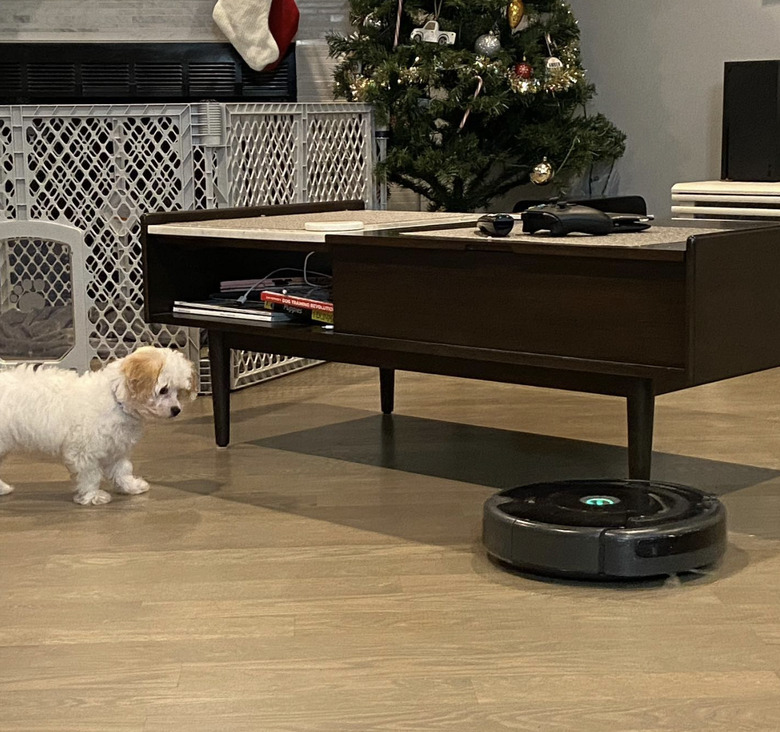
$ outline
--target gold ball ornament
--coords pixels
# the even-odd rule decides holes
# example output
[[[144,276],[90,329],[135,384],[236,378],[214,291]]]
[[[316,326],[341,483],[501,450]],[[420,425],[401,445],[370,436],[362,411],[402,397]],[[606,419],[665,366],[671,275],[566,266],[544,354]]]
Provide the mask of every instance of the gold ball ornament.
[[[536,165],[530,173],[530,180],[537,185],[546,185],[550,183],[554,176],[554,171],[552,165],[548,162],[546,157],[544,157],[542,162]]]
[[[514,31],[520,24],[525,14],[525,8],[523,0],[512,0],[507,9],[507,20],[511,29]]]

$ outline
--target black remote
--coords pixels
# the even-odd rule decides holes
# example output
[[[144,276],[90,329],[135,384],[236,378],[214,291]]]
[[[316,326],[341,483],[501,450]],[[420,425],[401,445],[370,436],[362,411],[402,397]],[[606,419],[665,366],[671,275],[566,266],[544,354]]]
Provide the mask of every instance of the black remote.
[[[515,218],[508,214],[485,214],[478,219],[477,224],[479,231],[488,236],[501,237],[507,236],[513,230]]]

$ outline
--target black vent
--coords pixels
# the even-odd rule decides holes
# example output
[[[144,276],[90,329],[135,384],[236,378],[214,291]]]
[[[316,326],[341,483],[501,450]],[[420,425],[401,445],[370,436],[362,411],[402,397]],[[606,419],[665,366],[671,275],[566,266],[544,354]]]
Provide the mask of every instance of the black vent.
[[[22,67],[20,63],[16,62],[6,62],[0,61],[0,95],[5,96],[12,96],[20,94],[22,90]]]
[[[155,97],[180,98],[185,95],[185,65],[180,63],[136,63],[135,68],[136,91],[139,96],[157,98]]]
[[[116,44],[92,43],[2,43],[0,47],[0,104],[76,102],[193,101],[246,101],[269,102],[296,101],[297,93],[294,43],[276,70],[258,72],[251,69],[230,44],[212,43],[138,43]]]
[[[85,95],[99,97],[128,95],[130,91],[131,72],[129,64],[100,64],[84,63],[81,67],[82,90]]]
[[[207,99],[234,96],[237,89],[242,88],[237,73],[237,67],[232,63],[221,62],[213,63],[205,63],[191,62],[189,69],[190,76],[189,80],[191,93]],[[242,90],[247,93],[246,85]],[[285,87],[287,81],[285,77]]]
[[[27,85],[32,94],[44,93],[50,90],[59,95],[71,95],[76,93],[76,69],[74,64],[66,63],[61,64],[49,63],[30,63],[27,69]]]

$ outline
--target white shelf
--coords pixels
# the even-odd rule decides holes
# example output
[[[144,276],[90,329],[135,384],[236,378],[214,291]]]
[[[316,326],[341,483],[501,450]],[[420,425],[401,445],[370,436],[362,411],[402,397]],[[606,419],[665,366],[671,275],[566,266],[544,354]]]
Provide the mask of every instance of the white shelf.
[[[671,188],[671,213],[673,219],[692,220],[770,220],[780,218],[780,182],[760,182],[715,180],[677,183]]]

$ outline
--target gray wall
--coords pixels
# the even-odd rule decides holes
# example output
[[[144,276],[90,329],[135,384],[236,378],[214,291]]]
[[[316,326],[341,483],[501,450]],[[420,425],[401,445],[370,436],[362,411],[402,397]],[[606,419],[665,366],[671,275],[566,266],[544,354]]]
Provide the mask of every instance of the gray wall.
[[[652,213],[669,216],[671,187],[675,182],[719,179],[720,163],[723,65],[726,60],[780,59],[780,0],[569,0],[581,27],[583,60],[591,80],[596,84],[598,95],[593,104],[628,134],[628,150],[618,167],[620,192],[645,195]]]
[[[222,36],[210,17],[216,0],[0,0],[0,41],[204,41],[221,40]],[[320,39],[328,29],[346,27],[348,0],[297,0],[301,16],[299,39]]]

